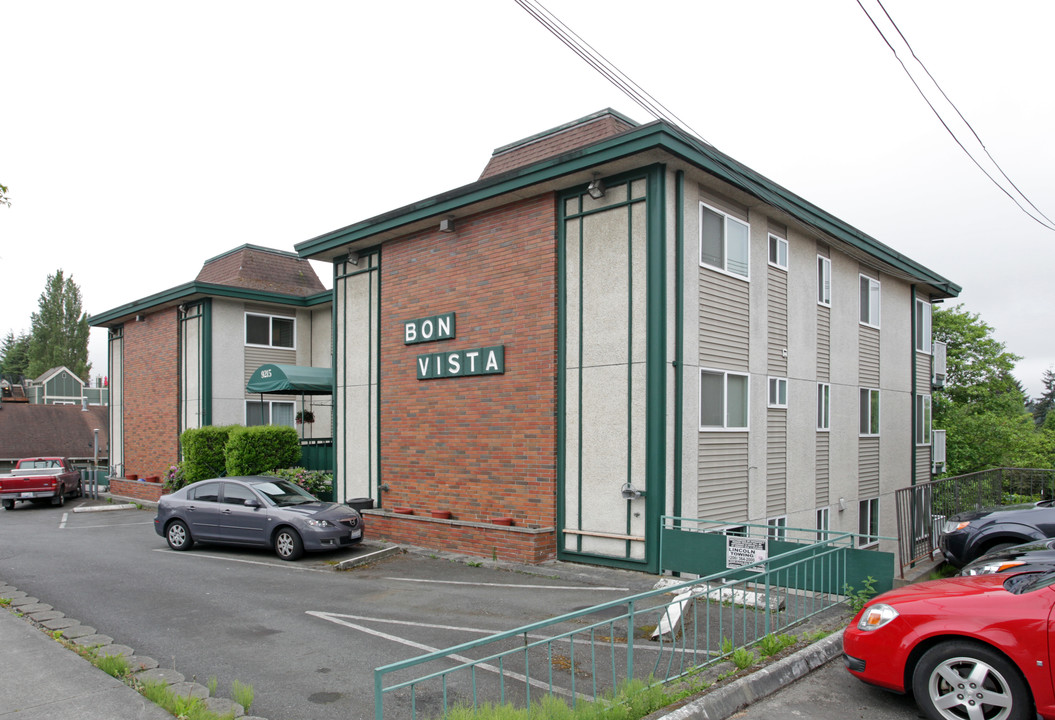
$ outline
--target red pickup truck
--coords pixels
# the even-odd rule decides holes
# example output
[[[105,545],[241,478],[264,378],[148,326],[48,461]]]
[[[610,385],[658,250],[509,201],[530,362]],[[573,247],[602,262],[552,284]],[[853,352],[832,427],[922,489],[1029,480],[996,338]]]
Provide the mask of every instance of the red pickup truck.
[[[14,508],[16,500],[38,503],[48,500],[53,505],[63,505],[67,496],[79,497],[82,493],[80,473],[72,468],[68,459],[59,457],[23,458],[17,462],[16,467],[10,474],[0,475],[0,501],[6,511]]]

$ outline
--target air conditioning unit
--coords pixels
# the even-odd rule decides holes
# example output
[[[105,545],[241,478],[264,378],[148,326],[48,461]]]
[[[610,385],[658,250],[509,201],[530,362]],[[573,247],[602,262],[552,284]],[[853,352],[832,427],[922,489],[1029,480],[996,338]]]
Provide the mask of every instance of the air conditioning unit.
[[[932,432],[932,474],[937,475],[943,471],[946,460],[946,430],[933,429]]]
[[[946,372],[946,343],[938,341],[934,341],[932,351],[932,388],[936,389],[944,387]]]

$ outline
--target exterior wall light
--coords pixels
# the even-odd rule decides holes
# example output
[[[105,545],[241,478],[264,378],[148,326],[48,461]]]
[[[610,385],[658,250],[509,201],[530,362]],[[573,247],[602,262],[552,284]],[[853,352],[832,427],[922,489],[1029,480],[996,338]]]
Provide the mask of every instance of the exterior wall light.
[[[606,190],[604,183],[596,173],[593,179],[588,186],[587,191],[592,198],[597,199],[604,197]]]

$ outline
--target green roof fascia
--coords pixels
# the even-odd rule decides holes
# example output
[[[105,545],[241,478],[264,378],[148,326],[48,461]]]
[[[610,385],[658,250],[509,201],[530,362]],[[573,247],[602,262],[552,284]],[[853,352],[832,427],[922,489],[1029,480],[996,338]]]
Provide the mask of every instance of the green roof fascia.
[[[133,315],[195,296],[221,297],[299,307],[312,307],[332,301],[332,291],[326,291],[308,296],[295,296],[278,294],[262,291],[216,284],[196,282],[192,281],[98,314],[88,316],[89,325],[94,327],[107,326],[129,315]]]
[[[331,232],[297,244],[295,248],[301,257],[311,257],[335,250],[344,245],[438,215],[450,213],[469,205],[646,151],[659,149],[675,155],[832,237],[850,245],[953,297],[960,293],[959,286],[828,213],[717,150],[662,121],[656,121],[580,149],[490,178],[476,182]]]

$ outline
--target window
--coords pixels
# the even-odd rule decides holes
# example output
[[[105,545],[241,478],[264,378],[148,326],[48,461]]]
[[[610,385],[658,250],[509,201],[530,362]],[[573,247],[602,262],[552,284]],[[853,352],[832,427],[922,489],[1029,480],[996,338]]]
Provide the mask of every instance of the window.
[[[276,425],[295,426],[294,419],[295,403],[278,401],[246,401],[246,426]]]
[[[831,261],[828,257],[818,256],[818,303],[827,306],[831,306]]]
[[[915,305],[915,346],[917,351],[930,354],[932,349],[932,307],[930,303],[917,299]]]
[[[749,277],[749,228],[748,224],[714,209],[701,204],[700,217],[701,234],[700,247],[700,263],[733,275],[745,278]]]
[[[817,542],[823,542],[829,540],[830,520],[830,509],[827,507],[817,509],[816,514]]]
[[[860,434],[863,436],[878,436],[880,427],[879,423],[880,419],[880,393],[878,389],[860,389]]]
[[[785,540],[787,532],[787,516],[774,517],[767,520],[767,535],[770,540]]]
[[[877,543],[879,532],[879,498],[873,498],[860,501],[859,506],[859,530],[858,545],[861,547]]]
[[[931,445],[932,415],[932,398],[928,395],[917,395],[915,404],[916,422],[916,439],[915,441],[917,445]]]
[[[700,379],[700,430],[729,429],[748,429],[748,375],[719,371],[701,370]]]
[[[787,408],[787,390],[788,382],[786,378],[779,378],[771,377],[768,381],[768,406],[774,408]]]
[[[825,383],[818,383],[817,388],[817,429],[826,431],[830,429],[830,399],[831,389],[829,384]]]
[[[243,505],[244,506],[247,500],[256,499],[254,493],[246,487],[230,482],[224,483],[223,504]]]
[[[288,348],[295,348],[295,319],[286,317],[246,313],[245,344],[269,347]]]
[[[862,274],[860,278],[860,323],[878,328],[880,324],[880,282]]]
[[[747,527],[744,524],[739,526],[732,526],[724,528],[720,532],[726,536],[747,537],[748,533]]]
[[[220,482],[214,482],[212,483],[207,483],[191,489],[187,491],[187,499],[200,502],[219,502],[219,498]]]
[[[769,264],[776,267],[786,270],[788,269],[788,241],[770,233],[769,238]]]

